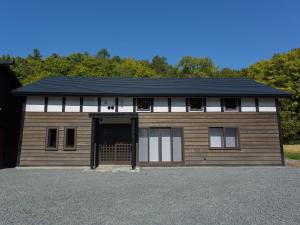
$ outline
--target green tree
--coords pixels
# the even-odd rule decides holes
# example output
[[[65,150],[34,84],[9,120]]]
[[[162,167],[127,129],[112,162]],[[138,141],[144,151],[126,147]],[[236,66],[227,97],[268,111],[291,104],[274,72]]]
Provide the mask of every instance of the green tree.
[[[275,54],[270,60],[266,60],[258,62],[252,65],[247,68],[242,70],[242,75],[252,78],[260,82],[291,93],[293,94],[292,98],[285,100],[281,101],[282,108],[281,112],[282,126],[284,129],[284,141],[288,143],[294,143],[300,141],[300,48],[292,50],[285,54]]]
[[[215,74],[217,73],[217,68],[214,64],[210,58],[199,58],[188,56],[184,56],[180,61],[177,66],[180,73],[185,76],[192,77],[211,77]]]
[[[167,62],[167,58],[165,57],[156,55],[156,56],[153,57],[151,62],[151,66],[154,71],[158,74],[167,74],[169,71],[170,66],[169,66]]]
[[[33,54],[29,56],[31,58],[37,60],[41,60],[42,59],[42,55],[40,53],[39,49],[35,48],[33,51]]]
[[[99,58],[109,59],[110,57],[110,55],[107,49],[104,48],[102,49],[101,50],[97,52],[96,57]]]

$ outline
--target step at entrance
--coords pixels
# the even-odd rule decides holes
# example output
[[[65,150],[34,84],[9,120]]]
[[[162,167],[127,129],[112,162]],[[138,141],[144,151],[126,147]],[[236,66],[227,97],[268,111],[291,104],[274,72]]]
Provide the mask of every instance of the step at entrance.
[[[130,165],[100,165],[94,170],[97,172],[140,172],[140,167],[136,167],[133,171],[132,168]]]

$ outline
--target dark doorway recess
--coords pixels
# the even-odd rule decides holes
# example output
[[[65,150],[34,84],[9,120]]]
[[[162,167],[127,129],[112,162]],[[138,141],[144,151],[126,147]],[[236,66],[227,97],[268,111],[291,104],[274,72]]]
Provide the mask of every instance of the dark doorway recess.
[[[131,124],[100,124],[99,131],[97,136],[99,145],[99,161],[103,164],[107,163],[108,164],[131,164]]]
[[[89,115],[92,117],[92,135],[91,158],[91,168],[95,168],[101,164],[125,164],[131,165],[133,169],[136,167],[136,153],[137,131],[137,121],[138,117],[136,113],[94,113]]]
[[[0,63],[0,168],[11,167],[15,167],[18,162],[19,138],[21,133],[22,105],[23,98],[19,97],[13,96],[11,92],[12,90],[21,86],[20,82],[18,81],[14,72],[10,68],[11,63]]]

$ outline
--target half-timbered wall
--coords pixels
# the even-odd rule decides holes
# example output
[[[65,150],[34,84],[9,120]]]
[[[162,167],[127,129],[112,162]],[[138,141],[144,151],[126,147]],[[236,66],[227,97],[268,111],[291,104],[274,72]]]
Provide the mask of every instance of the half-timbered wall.
[[[197,113],[175,112],[158,112],[156,113],[139,113],[139,128],[182,128],[183,134],[183,162],[176,165],[281,165],[280,145],[276,112],[217,112]],[[87,112],[25,112],[23,136],[20,159],[20,166],[89,166],[90,162],[91,144],[91,120]],[[240,145],[238,149],[219,149],[217,150],[209,148],[209,127],[234,127],[238,128]],[[68,127],[76,128],[76,149],[71,151],[64,148],[64,141],[65,129]],[[54,150],[46,150],[46,142],[47,128],[56,128],[59,130],[58,135],[58,147]]]

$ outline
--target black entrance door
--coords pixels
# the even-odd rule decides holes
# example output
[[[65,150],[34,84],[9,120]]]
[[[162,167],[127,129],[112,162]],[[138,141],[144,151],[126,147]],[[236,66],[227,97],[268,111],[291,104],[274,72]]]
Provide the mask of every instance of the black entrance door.
[[[98,156],[99,158],[100,164],[126,164],[130,165],[131,161],[131,124],[100,124],[99,127],[98,136],[99,152]]]

